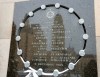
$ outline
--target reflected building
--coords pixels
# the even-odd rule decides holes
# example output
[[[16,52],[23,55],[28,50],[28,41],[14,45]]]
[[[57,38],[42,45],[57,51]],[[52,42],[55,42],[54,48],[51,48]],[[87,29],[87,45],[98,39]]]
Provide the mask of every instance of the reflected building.
[[[35,67],[39,66],[38,65],[39,64],[35,64],[39,62],[38,61],[42,62],[40,61],[42,57],[43,59],[46,51],[46,45],[47,47],[46,43],[46,39],[40,25],[38,24],[29,24],[29,20],[27,20],[25,24],[25,26],[21,31],[20,37],[21,35],[21,40],[19,44],[19,45],[22,49],[24,53],[23,52],[23,57],[26,61],[27,60],[31,61],[32,65],[32,66],[36,65]],[[18,66],[19,70],[22,70],[23,68],[23,64],[21,63],[20,62]],[[34,65],[32,61],[36,61],[34,63]],[[21,62],[20,59],[19,61]]]
[[[47,59],[48,57],[48,62],[46,62],[50,65],[49,66],[46,70],[46,72],[53,72],[53,71],[55,68],[59,70],[60,71],[62,71],[68,67],[69,62],[75,62],[76,58],[75,54],[76,55],[74,48],[70,48],[69,46],[69,48],[65,48],[65,32],[62,16],[59,14],[57,14],[54,18],[54,24],[52,26],[52,43],[51,48],[52,46],[52,51],[51,52],[47,52],[49,53]]]
[[[64,28],[62,16],[59,14],[57,14],[54,19],[54,25],[52,27],[52,51],[59,51],[64,50],[65,46],[65,29]]]
[[[32,29],[31,27],[32,31],[31,30],[33,37],[32,46],[33,44],[32,51],[33,49],[35,53],[36,52],[46,51],[46,45],[47,47],[46,40],[46,36],[45,38],[44,33],[41,28],[39,24],[33,24],[31,25]]]
[[[46,50],[47,42],[46,41],[46,37],[45,37],[40,25],[38,24],[33,24],[29,27],[31,27],[31,32],[33,37],[32,40],[31,45],[32,43],[32,45],[29,55],[31,63],[31,65],[35,68],[44,67],[46,63],[44,64],[46,57],[46,52],[45,54]]]

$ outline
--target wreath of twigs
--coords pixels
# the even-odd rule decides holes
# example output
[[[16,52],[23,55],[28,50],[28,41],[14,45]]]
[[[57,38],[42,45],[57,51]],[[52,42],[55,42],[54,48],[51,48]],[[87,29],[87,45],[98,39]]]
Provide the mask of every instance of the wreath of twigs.
[[[85,57],[85,50],[88,38],[89,37],[86,31],[86,29],[84,23],[84,19],[80,18],[80,16],[75,12],[73,8],[70,8],[63,5],[61,5],[58,3],[54,4],[44,5],[40,5],[42,6],[28,13],[24,20],[20,23],[20,26],[16,37],[17,45],[17,56],[18,54],[21,59],[23,63],[25,68],[29,68],[30,69],[24,72],[29,72],[29,74],[25,77],[30,77],[31,74],[33,77],[37,77],[41,75],[50,76],[52,76],[57,77],[57,76],[66,72],[70,70],[73,70],[75,66],[84,55]],[[60,72],[60,71],[56,69],[51,73],[47,73],[43,72],[43,70],[44,69],[40,68],[37,70],[33,69],[30,65],[30,62],[29,61],[25,61],[22,56],[23,52],[21,48],[19,47],[19,43],[21,39],[20,34],[20,33],[22,29],[25,25],[25,21],[26,22],[28,18],[33,17],[36,12],[40,10],[47,10],[45,9],[49,7],[55,7],[57,9],[62,8],[67,10],[70,14],[74,14],[78,19],[79,24],[82,26],[84,33],[82,36],[83,36],[82,39],[84,40],[84,44],[82,50],[79,51],[79,56],[75,63],[72,63],[72,62],[68,64],[68,68]]]

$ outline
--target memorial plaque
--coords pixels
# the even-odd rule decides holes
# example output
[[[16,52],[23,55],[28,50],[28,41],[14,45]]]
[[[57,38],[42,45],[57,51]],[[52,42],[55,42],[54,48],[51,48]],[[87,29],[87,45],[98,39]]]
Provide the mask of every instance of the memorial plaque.
[[[40,76],[43,77],[51,77],[49,76],[55,77],[53,76],[60,77],[88,77],[92,76],[93,77],[97,77],[97,70],[96,51],[95,31],[94,14],[94,9],[93,0],[79,0],[81,1],[73,0],[62,0],[64,1],[58,0],[32,0],[28,2],[15,3],[15,7],[14,22],[17,28],[16,29],[17,50],[15,55],[18,62],[17,65],[17,70],[19,77],[24,77],[28,75],[23,71],[25,71],[29,70],[28,63],[30,63],[30,67],[36,70],[37,70],[36,74],[39,75],[41,70],[38,69],[40,69],[44,70]],[[25,64],[21,61],[19,57],[24,60],[26,64]],[[32,76],[28,76],[31,77],[36,76],[34,75]],[[68,71],[65,70],[69,69],[68,70]],[[18,54],[19,56],[16,55]]]

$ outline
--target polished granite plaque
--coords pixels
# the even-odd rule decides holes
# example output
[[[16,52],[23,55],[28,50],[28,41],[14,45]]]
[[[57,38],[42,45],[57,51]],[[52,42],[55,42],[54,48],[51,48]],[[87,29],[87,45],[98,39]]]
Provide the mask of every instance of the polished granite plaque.
[[[68,68],[69,63],[74,63],[78,61],[76,60],[79,60],[74,69],[59,75],[58,77],[97,77],[97,73],[96,48],[95,33],[94,14],[94,9],[93,0],[79,0],[81,1],[73,0],[62,0],[64,1],[58,0],[31,0],[33,1],[17,3],[16,2],[15,7],[14,22],[17,27],[16,30],[16,37],[20,33],[21,40],[18,42],[19,48],[21,48],[23,52],[23,54],[21,55],[25,61],[30,61],[30,66],[35,69],[37,70],[40,68],[42,68],[45,73],[50,73],[54,71],[56,69],[60,71],[62,71]],[[26,73],[22,72],[25,70],[27,70],[17,54],[15,54],[17,62],[16,69],[17,67],[18,76],[21,77],[25,77]],[[80,55],[79,51],[81,50],[85,50],[85,56],[81,58],[80,59]],[[23,22],[25,23],[24,28],[22,28],[19,32],[20,23]],[[59,8],[59,5],[57,6],[54,4],[58,3],[62,6]],[[35,11],[34,15],[32,17],[32,12],[29,11]],[[86,37],[90,37],[89,38],[87,41],[87,42],[83,40],[88,38]],[[89,35],[84,37],[84,32],[85,34],[87,33]],[[41,77],[50,77],[48,76],[42,76],[41,74]],[[31,16],[29,17],[31,18],[27,18],[27,15]],[[82,27],[82,22],[84,22],[84,24]],[[65,6],[67,7],[69,8],[65,8]],[[53,5],[50,7],[48,6]],[[39,9],[40,6],[40,11]],[[85,30],[84,28],[85,25]]]

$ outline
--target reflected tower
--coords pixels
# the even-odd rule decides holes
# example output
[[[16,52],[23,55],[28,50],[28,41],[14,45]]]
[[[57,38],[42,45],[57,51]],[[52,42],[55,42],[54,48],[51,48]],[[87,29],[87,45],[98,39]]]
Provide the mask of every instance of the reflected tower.
[[[54,25],[52,27],[52,51],[59,51],[64,50],[65,46],[65,31],[62,17],[60,14],[57,14],[54,19]]]

